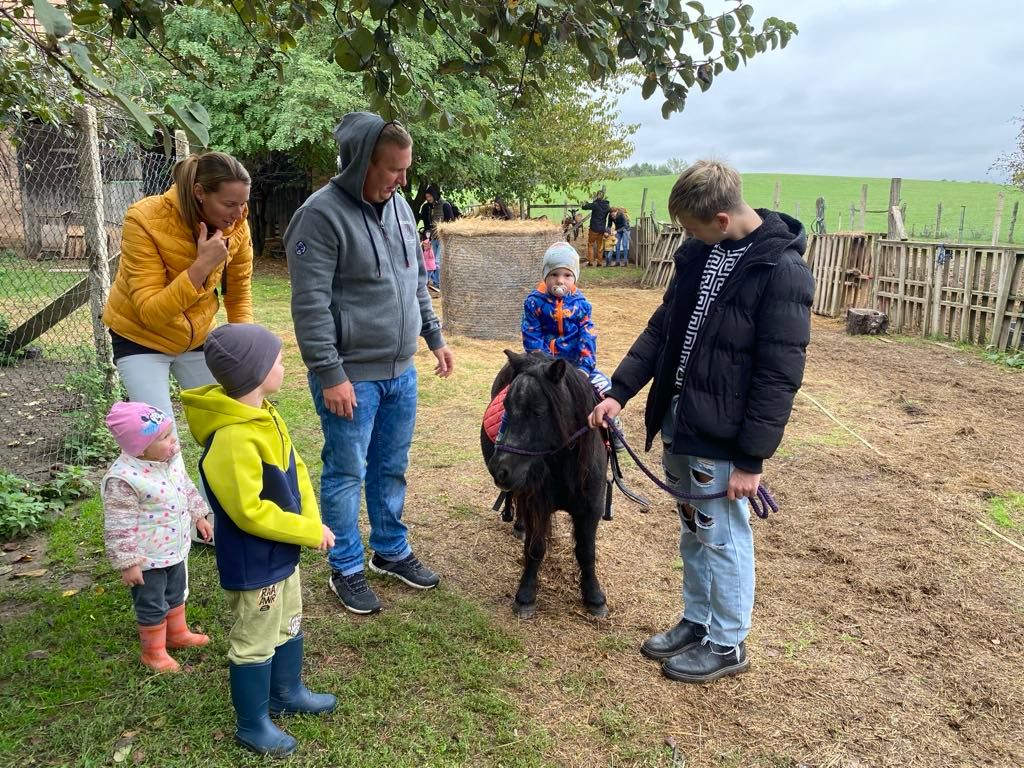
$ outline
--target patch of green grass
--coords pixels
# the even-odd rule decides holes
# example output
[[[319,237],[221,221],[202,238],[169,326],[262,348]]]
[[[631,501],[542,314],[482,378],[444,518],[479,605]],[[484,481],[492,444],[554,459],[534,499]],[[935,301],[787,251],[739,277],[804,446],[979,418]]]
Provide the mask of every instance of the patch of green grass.
[[[23,764],[106,765],[125,743],[148,764],[213,767],[266,764],[235,745],[225,659],[230,618],[220,589],[197,594],[197,586],[217,583],[212,551],[195,550],[189,565],[193,591],[188,618],[214,638],[209,648],[173,652],[187,671],[177,675],[151,676],[137,661],[138,649],[130,598],[114,572],[107,570],[93,588],[65,599],[57,588],[21,592],[15,599],[31,606],[31,613],[0,624],[0,754],[17,755]],[[289,719],[284,726],[301,742],[291,766],[479,765],[543,766],[550,736],[521,713],[513,696],[526,657],[518,640],[491,626],[485,613],[442,587],[427,594],[410,595],[370,620],[351,620],[331,601],[306,607],[307,656],[305,678],[312,688],[337,693],[339,708],[332,716]],[[89,538],[90,523],[60,535],[65,543]]]
[[[69,569],[81,566],[83,552],[88,556],[102,555],[104,546],[103,539],[103,510],[100,496],[94,496],[78,504],[77,511],[69,510],[54,521],[49,533],[48,554],[51,562],[59,564]]]
[[[783,458],[789,458],[798,454],[802,449],[813,446],[843,447],[849,445],[852,439],[848,432],[838,426],[825,433],[797,437],[788,435],[784,437],[783,441],[776,453]]]
[[[792,638],[783,643],[784,654],[788,658],[794,658],[799,654],[809,648],[817,642],[818,636],[818,629],[814,623],[808,621],[801,624],[797,627]]]
[[[1009,493],[1004,495],[994,497],[989,499],[987,511],[988,516],[996,525],[1007,530],[1024,532],[1024,493]]]

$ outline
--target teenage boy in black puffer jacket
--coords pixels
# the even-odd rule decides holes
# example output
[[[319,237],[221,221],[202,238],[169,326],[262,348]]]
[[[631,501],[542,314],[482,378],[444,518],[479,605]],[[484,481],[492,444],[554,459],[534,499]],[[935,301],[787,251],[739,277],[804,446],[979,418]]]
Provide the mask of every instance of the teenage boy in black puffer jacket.
[[[675,627],[644,640],[642,654],[661,661],[663,674],[674,680],[698,684],[745,671],[749,665],[744,640],[750,628],[754,593],[754,553],[747,498],[755,496],[764,463],[778,448],[803,376],[814,281],[801,257],[807,240],[801,223],[781,213],[751,207],[743,201],[740,174],[721,162],[703,160],[687,168],[672,187],[668,211],[691,235],[674,256],[676,273],[662,303],[613,375],[611,391],[591,414],[591,425],[597,427],[617,412],[653,378],[645,413],[647,450],[659,432],[664,444],[663,464],[667,478],[679,491],[705,495],[726,491],[726,498],[678,505],[681,523],[680,553],[684,562],[683,615]]]

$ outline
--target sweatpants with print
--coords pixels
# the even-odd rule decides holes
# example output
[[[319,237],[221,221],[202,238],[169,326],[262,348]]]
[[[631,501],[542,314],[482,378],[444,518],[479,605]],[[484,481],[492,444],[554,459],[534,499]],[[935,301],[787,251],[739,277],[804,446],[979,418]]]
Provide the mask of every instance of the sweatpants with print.
[[[300,573],[297,565],[295,571],[286,579],[259,589],[241,591],[225,590],[229,607],[234,617],[234,622],[228,636],[229,645],[228,658],[233,664],[253,664],[265,661],[273,656],[276,648],[297,636],[301,630],[302,608]]]

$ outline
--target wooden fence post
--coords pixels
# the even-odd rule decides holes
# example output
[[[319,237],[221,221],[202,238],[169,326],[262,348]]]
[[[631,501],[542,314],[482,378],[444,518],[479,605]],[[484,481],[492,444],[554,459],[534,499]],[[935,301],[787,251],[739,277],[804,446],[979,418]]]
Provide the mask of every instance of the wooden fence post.
[[[999,241],[1005,197],[1004,193],[1001,190],[997,195],[996,209],[993,224],[993,228],[991,242],[991,246],[996,246]]]
[[[941,229],[942,207],[942,203],[943,202],[939,201],[937,208],[935,228],[934,236],[936,240],[941,240]]]
[[[110,276],[108,263],[107,236],[104,224],[104,206],[96,111],[90,104],[76,107],[76,120],[79,130],[79,171],[81,183],[80,199],[82,220],[85,232],[86,250],[89,269],[89,292],[92,326],[98,366],[103,373],[105,388],[108,393],[112,391],[116,375],[109,338],[101,317],[110,291]]]
[[[855,204],[851,202],[850,207],[849,229],[853,232],[855,225],[855,213],[856,211]]]
[[[860,231],[866,231],[866,211],[868,192],[868,184],[863,184],[861,188],[860,209],[859,223],[860,225]]]
[[[1011,217],[1009,226],[1008,241],[1011,245],[1014,241],[1014,231],[1018,213],[1019,201],[1015,201],[1011,213]]]
[[[182,159],[186,157],[190,154],[190,146],[186,135],[183,130],[177,129],[174,134],[175,155],[178,160]]]
[[[959,225],[958,236],[957,243],[963,243],[963,238],[964,222],[966,210],[966,205],[961,205],[961,213]]]
[[[640,218],[642,218],[644,214],[646,203],[647,196],[648,192],[648,188],[644,187],[643,189],[641,203],[640,214]]]
[[[774,187],[773,202],[772,210],[779,211],[780,201],[780,182],[776,180]]]
[[[892,177],[890,184],[890,193],[888,211],[889,211],[888,220],[888,230],[887,228],[888,239],[896,239],[899,237],[893,215],[894,209],[898,210],[900,203],[900,195],[902,178],[896,177]]]
[[[1001,254],[1001,261],[994,313],[991,329],[991,338],[989,343],[995,346],[998,351],[1004,349],[1001,339],[1007,306],[1009,297],[1016,259],[1016,255],[1013,249],[1004,249]]]

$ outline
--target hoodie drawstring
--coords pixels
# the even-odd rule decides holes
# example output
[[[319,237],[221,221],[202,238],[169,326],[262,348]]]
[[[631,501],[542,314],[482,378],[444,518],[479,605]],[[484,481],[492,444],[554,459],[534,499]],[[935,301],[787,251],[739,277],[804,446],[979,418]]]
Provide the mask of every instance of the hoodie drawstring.
[[[400,230],[401,230],[401,219],[397,208],[396,193],[394,193],[391,198],[396,219],[398,221]],[[406,269],[410,267],[409,255],[405,245],[405,238],[403,236],[401,240]]]
[[[376,246],[367,218],[364,207],[360,206],[360,209],[368,237],[374,250],[378,278],[382,278],[382,270],[379,252]]]

